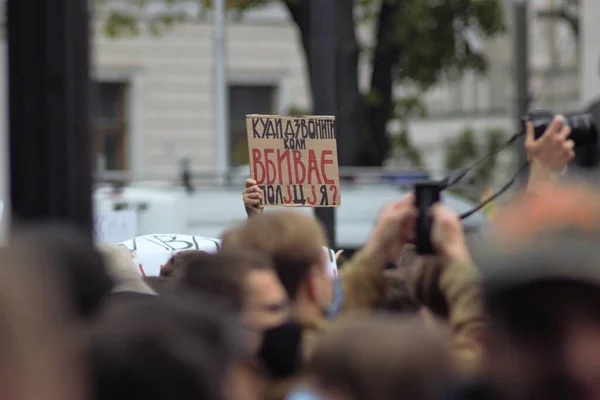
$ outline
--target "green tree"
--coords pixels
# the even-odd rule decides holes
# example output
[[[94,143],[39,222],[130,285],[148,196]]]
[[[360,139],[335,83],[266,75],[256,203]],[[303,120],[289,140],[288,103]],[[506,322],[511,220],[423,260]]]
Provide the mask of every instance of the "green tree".
[[[471,128],[466,128],[455,137],[447,140],[445,144],[446,153],[444,167],[449,171],[461,168],[466,167],[488,155],[490,155],[484,162],[479,165],[471,175],[467,175],[465,184],[452,188],[452,191],[477,201],[485,189],[494,182],[498,168],[498,153],[507,140],[506,132],[501,128],[489,128],[482,132],[477,132]]]
[[[394,97],[393,87],[400,84],[409,84],[416,89],[411,98],[417,98],[445,75],[459,76],[465,70],[485,71],[486,67],[485,57],[466,39],[471,32],[488,39],[504,30],[502,0],[336,0],[335,28],[336,32],[336,68],[338,95],[337,113],[340,136],[338,143],[338,154],[340,165],[381,166],[391,148],[387,122],[393,118],[406,118],[401,98]],[[137,34],[141,25],[136,15],[147,6],[148,0],[130,0],[129,12],[117,11],[109,12],[104,31],[110,35]],[[309,6],[318,6],[318,0],[271,0],[283,2],[300,32],[301,43],[306,57],[309,53],[310,37]],[[152,32],[158,33],[185,17],[177,11],[177,3],[184,0],[163,0],[168,7],[167,11],[146,21]],[[358,81],[358,65],[361,51],[367,51],[372,68],[368,93],[361,93]],[[358,24],[367,24],[374,29],[374,42],[368,45],[360,46],[356,34]],[[265,6],[269,0],[230,0],[231,6],[241,12],[249,8]],[[316,68],[307,56],[309,74]],[[209,6],[210,0],[198,0]],[[103,3],[109,0],[95,0]]]

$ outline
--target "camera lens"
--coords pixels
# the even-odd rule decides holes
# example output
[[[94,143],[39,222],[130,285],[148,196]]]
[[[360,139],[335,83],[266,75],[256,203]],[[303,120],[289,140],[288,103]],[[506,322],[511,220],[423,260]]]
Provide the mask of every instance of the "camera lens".
[[[570,139],[574,141],[577,146],[586,146],[596,144],[598,143],[598,133],[596,125],[591,114],[575,114],[566,118],[565,122],[571,129]]]
[[[580,147],[593,145],[597,146],[599,141],[597,128],[592,114],[586,113],[580,114],[573,114],[565,118],[565,124],[571,128],[570,139],[574,142],[576,147]],[[535,138],[541,137],[551,123],[555,116],[554,112],[546,110],[533,110],[526,115],[523,120],[532,122],[535,130]]]

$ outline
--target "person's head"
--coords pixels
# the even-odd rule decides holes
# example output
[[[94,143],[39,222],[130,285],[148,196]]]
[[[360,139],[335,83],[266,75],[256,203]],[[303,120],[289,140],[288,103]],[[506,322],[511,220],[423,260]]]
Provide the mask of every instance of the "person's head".
[[[562,237],[554,240],[546,239],[536,243],[530,243],[527,249],[491,256],[481,263],[484,273],[483,285],[486,307],[492,322],[487,338],[487,348],[489,356],[488,377],[493,388],[499,394],[501,399],[561,400],[600,399],[600,254],[596,239],[590,242]]]
[[[333,301],[333,290],[332,279],[327,270],[326,255],[321,248],[326,242],[323,228],[314,218],[292,211],[266,212],[249,220],[242,225],[232,228],[223,235],[222,246],[223,250],[241,248],[253,249],[266,253],[273,262],[278,276],[294,306],[299,317],[312,317],[324,314]]]
[[[289,302],[286,293],[276,275],[269,258],[259,252],[247,249],[241,250],[228,250],[213,254],[196,251],[183,252],[175,255],[173,265],[177,265],[177,275],[173,280],[173,289],[177,291],[184,290],[191,290],[210,295],[227,303],[241,313],[244,324],[250,331],[259,334],[251,339],[251,348],[255,353],[260,343],[260,336],[264,331],[281,324],[289,318],[290,312]]]
[[[263,332],[282,323],[290,318],[290,303],[286,292],[276,274],[271,261],[267,256],[257,251],[247,249],[237,251],[229,250],[224,253],[233,258],[238,258],[239,262],[245,266],[245,299],[243,313],[244,324],[251,329],[259,332]]]
[[[437,319],[441,322],[447,322],[450,315],[450,309],[445,295],[440,289],[440,280],[445,267],[443,258],[438,256],[419,256],[414,259],[414,265],[410,267],[409,276],[408,278],[410,283],[411,296],[420,307],[425,308]]]
[[[212,303],[210,299],[203,299],[196,295],[154,296],[146,302],[123,304],[107,313],[93,329],[89,351],[89,360],[91,368],[91,387],[96,400],[142,399],[153,400],[187,399],[192,400],[202,399],[215,400],[223,399],[231,368],[242,354],[241,343],[238,337],[241,327],[235,317],[226,310]]]
[[[109,296],[114,286],[114,282],[107,271],[103,256],[96,248],[91,237],[71,227],[53,224],[44,224],[28,227],[21,227],[12,238],[11,247],[25,253],[35,251],[40,258],[47,261],[48,267],[59,281],[59,284],[65,289],[65,295],[73,317],[79,321],[88,322],[97,316],[101,309],[104,302]]]
[[[167,279],[168,278],[173,278],[179,276],[184,266],[188,264],[189,257],[193,257],[199,253],[206,253],[199,250],[187,250],[185,251],[177,252],[160,268],[159,277]]]
[[[13,237],[14,245],[0,249],[0,399],[27,400],[33,399],[64,400],[77,400],[88,397],[85,379],[85,361],[83,356],[84,336],[80,325],[74,323],[71,293],[64,289],[63,278],[56,273],[57,267],[51,265],[54,261],[48,258],[44,252],[39,252],[34,242],[26,242],[30,245],[24,247],[23,239]]]
[[[348,400],[393,399],[400,398],[425,400],[445,398],[452,382],[452,362],[446,350],[444,336],[425,327],[417,317],[396,318],[390,315],[347,320],[332,326],[320,340],[305,369],[304,389],[312,393],[313,398],[323,400]],[[297,398],[292,394],[291,399]]]
[[[391,269],[383,272],[387,282],[385,294],[377,306],[377,309],[383,311],[397,313],[417,313],[419,309],[419,305],[411,295],[410,287],[407,281],[407,270],[403,268],[399,268],[395,269]]]
[[[525,193],[521,196],[517,196],[511,201],[500,208],[495,214],[491,229],[494,239],[504,246],[517,248],[540,235],[568,230],[585,235],[595,235],[600,234],[600,193],[596,186],[583,185],[577,182],[569,184],[550,184],[537,186],[534,194]]]
[[[171,287],[177,292],[190,291],[207,295],[241,313],[244,305],[244,291],[245,267],[236,257],[225,254],[210,254],[202,251],[192,250],[175,254],[167,264],[175,266],[171,275]]]

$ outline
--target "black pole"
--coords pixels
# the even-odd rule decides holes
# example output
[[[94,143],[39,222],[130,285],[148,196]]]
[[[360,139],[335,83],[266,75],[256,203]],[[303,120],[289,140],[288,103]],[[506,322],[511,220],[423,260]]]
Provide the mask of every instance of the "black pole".
[[[14,224],[52,220],[78,225],[92,237],[93,226],[91,192],[92,186],[92,156],[89,100],[90,80],[89,76],[90,42],[89,0],[8,0],[7,9],[8,60],[9,74],[10,195]]]
[[[521,131],[521,121],[523,116],[527,114],[530,104],[529,78],[530,74],[529,65],[529,39],[528,6],[526,0],[516,0],[513,7],[514,13],[514,34],[513,38],[514,54],[514,69],[516,101],[515,114],[515,122],[517,131]],[[521,165],[527,161],[526,153],[524,147],[524,136],[522,136],[517,144],[518,165]],[[525,185],[528,178],[528,170],[520,175],[519,180],[519,185]]]
[[[313,89],[314,115],[336,115],[336,87],[335,83],[336,59],[335,26],[335,0],[310,1],[310,35],[309,52],[311,71],[311,85]],[[335,221],[335,208],[314,208],[315,215],[325,226],[329,247],[336,248]],[[337,136],[339,141],[339,132],[336,132]]]

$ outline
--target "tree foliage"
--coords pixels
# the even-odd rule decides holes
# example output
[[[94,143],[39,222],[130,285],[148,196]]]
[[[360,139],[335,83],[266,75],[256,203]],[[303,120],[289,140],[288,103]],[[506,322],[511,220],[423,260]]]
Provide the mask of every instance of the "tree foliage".
[[[486,58],[469,38],[475,36],[484,40],[504,31],[502,0],[336,0],[335,28],[336,32],[336,60],[338,100],[338,130],[340,134],[338,156],[341,165],[380,166],[388,156],[391,146],[388,122],[391,118],[405,119],[414,113],[414,108],[406,108],[406,101],[420,102],[421,96],[444,76],[457,78],[466,70],[486,71]],[[163,0],[165,9],[150,16],[142,23],[139,16],[144,14],[149,6],[148,0],[129,0],[126,8],[115,8],[108,12],[105,22],[105,32],[110,35],[137,34],[144,25],[150,27],[150,32],[159,33],[169,26],[186,19],[180,8],[182,0]],[[310,42],[309,7],[318,5],[318,0],[271,0],[280,2],[286,6],[293,21],[298,27],[310,75],[314,70],[308,57]],[[358,66],[360,57],[368,57],[371,68],[370,84],[366,94],[360,91],[358,83]],[[269,0],[230,0],[232,11],[239,11],[267,5]],[[370,43],[358,43],[357,28],[360,24],[367,24],[373,31],[374,40]],[[400,85],[412,87],[413,91],[406,96],[396,97],[394,89]],[[210,6],[210,0],[198,0],[206,6]],[[405,144],[411,142],[404,131]],[[95,0],[103,3],[110,0]],[[409,154],[415,150],[407,148]]]
[[[456,192],[472,199],[476,201],[487,188],[494,182],[497,170],[498,162],[498,153],[507,140],[506,132],[501,128],[491,128],[481,132],[477,132],[471,128],[466,128],[455,137],[447,140],[445,144],[446,151],[444,165],[446,170],[450,171],[466,167],[488,155],[490,156],[474,170],[472,174],[468,175],[465,184],[452,189]]]

